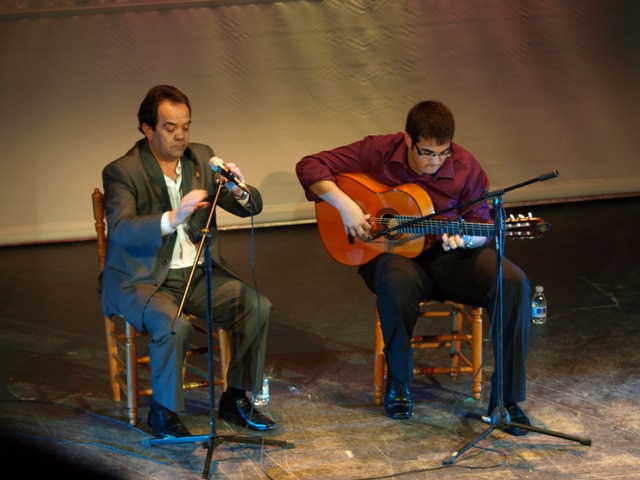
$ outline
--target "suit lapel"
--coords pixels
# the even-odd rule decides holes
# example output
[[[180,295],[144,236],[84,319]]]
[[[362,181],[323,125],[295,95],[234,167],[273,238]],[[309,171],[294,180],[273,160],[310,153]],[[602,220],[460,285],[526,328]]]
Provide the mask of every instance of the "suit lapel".
[[[182,180],[182,188],[181,188],[183,196],[187,193],[194,189],[203,189],[203,180],[199,165],[198,165],[193,157],[187,149],[181,160]]]
[[[205,187],[203,172],[201,172],[200,166],[190,149],[187,149],[181,160],[182,176],[182,184],[181,188],[183,196],[194,189],[204,189]],[[205,225],[209,210],[206,209],[201,211],[196,211],[190,218],[188,222],[188,231],[194,243],[199,243],[201,238],[201,228]]]
[[[141,146],[140,151],[141,159],[144,167],[150,180],[153,191],[161,203],[164,211],[169,211],[172,209],[170,199],[162,171],[150,149],[147,142],[144,142]]]

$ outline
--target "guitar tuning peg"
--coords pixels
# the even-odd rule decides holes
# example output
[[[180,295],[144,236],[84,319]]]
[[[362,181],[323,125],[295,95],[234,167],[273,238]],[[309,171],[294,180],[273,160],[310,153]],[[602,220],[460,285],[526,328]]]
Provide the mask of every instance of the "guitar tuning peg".
[[[525,218],[524,215],[520,214],[518,214],[518,218],[520,219],[524,219]]]
[[[533,219],[533,216],[531,212],[528,212],[528,217],[529,219]]]
[[[510,218],[511,220],[515,220],[515,216],[512,214],[510,214]]]

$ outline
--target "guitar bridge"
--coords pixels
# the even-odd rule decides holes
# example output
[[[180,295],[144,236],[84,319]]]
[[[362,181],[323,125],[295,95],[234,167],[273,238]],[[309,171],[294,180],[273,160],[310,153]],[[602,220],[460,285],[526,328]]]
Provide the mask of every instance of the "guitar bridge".
[[[385,234],[385,230],[383,229],[381,230],[377,230],[370,233],[365,239],[366,242],[369,242],[374,240],[380,237],[384,234]]]

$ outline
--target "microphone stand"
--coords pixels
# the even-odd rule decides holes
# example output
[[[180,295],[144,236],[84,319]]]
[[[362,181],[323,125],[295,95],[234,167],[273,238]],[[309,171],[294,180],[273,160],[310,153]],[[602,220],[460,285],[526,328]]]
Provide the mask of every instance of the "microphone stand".
[[[259,445],[281,446],[285,448],[292,448],[296,445],[287,442],[264,438],[257,436],[216,435],[214,407],[215,396],[214,383],[214,362],[212,338],[213,324],[211,289],[212,260],[211,251],[211,234],[210,225],[223,182],[218,182],[218,186],[208,219],[206,227],[201,230],[202,236],[186,287],[174,321],[171,333],[175,335],[176,329],[196,267],[201,254],[204,248],[204,265],[206,288],[206,295],[208,346],[208,374],[207,378],[209,390],[209,423],[210,429],[208,435],[194,435],[183,437],[172,437],[144,439],[141,444],[148,446],[167,444],[198,443],[202,442],[207,451],[202,478],[208,479],[214,449],[223,442],[241,443]]]
[[[539,181],[544,181],[557,176],[559,172],[555,171],[549,174],[488,194],[477,200],[480,201],[494,197],[494,230],[496,250],[496,270],[497,306],[495,314],[497,356],[495,360],[498,383],[498,396],[497,403],[490,417],[473,412],[468,412],[464,415],[468,418],[477,419],[489,424],[489,428],[472,441],[442,461],[443,465],[451,465],[464,453],[495,430],[505,430],[511,426],[525,430],[574,441],[586,446],[591,446],[591,439],[583,438],[510,421],[510,416],[504,404],[503,379],[503,295],[502,262],[504,255],[504,248],[503,244],[505,237],[504,232],[505,214],[502,195],[511,190]]]
[[[502,260],[504,256],[504,248],[503,243],[505,236],[504,206],[502,200],[502,196],[509,191],[540,181],[544,181],[559,176],[558,170],[554,171],[504,189],[487,193],[481,197],[453,207],[421,217],[416,218],[409,221],[393,227],[387,227],[370,235],[369,240],[372,240],[423,221],[463,207],[493,198],[494,202],[494,233],[496,248],[496,289],[497,295],[496,302],[497,306],[495,314],[496,340],[497,355],[495,359],[496,373],[498,384],[498,395],[497,404],[490,417],[471,412],[466,412],[465,417],[480,420],[490,425],[488,429],[476,438],[442,461],[443,465],[451,465],[464,453],[492,433],[495,429],[505,430],[511,426],[526,430],[574,441],[587,446],[591,446],[591,439],[578,437],[515,422],[510,422],[510,416],[504,405],[503,378],[503,299]]]

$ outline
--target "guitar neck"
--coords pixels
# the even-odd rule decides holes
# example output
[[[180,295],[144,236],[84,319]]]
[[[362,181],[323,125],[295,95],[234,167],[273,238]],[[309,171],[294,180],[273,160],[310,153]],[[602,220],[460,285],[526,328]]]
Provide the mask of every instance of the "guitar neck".
[[[430,219],[416,221],[417,217],[401,216],[395,218],[398,224],[393,230],[399,233],[406,233],[418,235],[423,235],[427,234],[438,235],[445,233],[450,235],[485,236],[491,236],[494,232],[494,225],[490,223],[482,223],[466,222],[460,219],[454,220]]]

